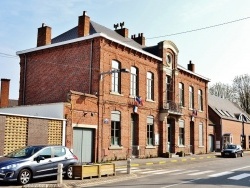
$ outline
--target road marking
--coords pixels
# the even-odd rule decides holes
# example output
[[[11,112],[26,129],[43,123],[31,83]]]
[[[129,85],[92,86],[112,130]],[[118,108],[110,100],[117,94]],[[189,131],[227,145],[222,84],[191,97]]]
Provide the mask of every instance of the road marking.
[[[181,171],[183,170],[168,170],[170,171],[166,171],[154,173],[156,175],[164,174],[174,172]]]
[[[226,171],[224,172],[218,173],[210,175],[208,176],[211,177],[218,177],[230,174],[235,173],[231,171]]]
[[[166,171],[164,169],[162,170],[152,170],[141,172],[141,174],[149,174],[150,173],[155,174],[155,172],[159,172]]]
[[[244,167],[243,167],[231,170],[232,171],[236,171],[241,170],[246,168],[250,168],[250,166],[246,166]]]
[[[211,170],[207,171],[203,171],[189,174],[188,175],[194,176],[195,175],[199,175],[209,173],[214,171],[209,171]]]
[[[177,175],[189,173],[194,172],[200,171],[198,170],[187,170],[189,171],[185,171],[172,174],[170,175]]]
[[[239,180],[250,176],[250,174],[248,173],[244,173],[239,175],[237,175],[229,178],[227,179],[235,180]]]

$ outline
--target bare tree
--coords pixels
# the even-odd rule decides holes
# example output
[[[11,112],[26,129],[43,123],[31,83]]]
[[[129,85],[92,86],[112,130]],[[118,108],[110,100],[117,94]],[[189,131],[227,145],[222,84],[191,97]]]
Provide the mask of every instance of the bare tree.
[[[243,110],[249,114],[250,114],[250,76],[247,74],[244,75],[236,76],[233,81],[233,88],[235,92],[237,95],[237,102]]]
[[[220,82],[219,82],[217,83],[216,83],[210,87],[209,88],[209,93],[216,96],[227,99],[233,102],[236,102],[236,95],[233,89],[233,87],[228,84],[224,84]]]

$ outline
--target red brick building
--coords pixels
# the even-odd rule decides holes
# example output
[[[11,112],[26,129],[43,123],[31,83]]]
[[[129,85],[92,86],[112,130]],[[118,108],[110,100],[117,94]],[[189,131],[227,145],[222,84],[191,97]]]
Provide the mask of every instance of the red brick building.
[[[236,144],[242,145],[242,149],[250,149],[250,119],[247,113],[245,112],[238,106],[234,103],[226,99],[221,98],[213,95],[209,95],[209,118],[213,123],[209,125],[209,129],[213,130],[208,136],[212,136],[215,142],[213,146],[214,150],[220,151],[224,146],[231,143]]]
[[[20,84],[19,105],[33,105],[46,103],[65,102],[66,104],[64,111],[67,120],[66,137],[66,145],[73,150],[83,162],[124,159],[132,155],[141,158],[161,156],[168,152],[175,153],[182,151],[186,153],[207,153],[207,131],[208,127],[207,88],[209,80],[195,72],[194,64],[189,63],[187,69],[178,64],[178,49],[172,41],[162,41],[154,46],[146,47],[144,34],[128,36],[129,31],[122,23],[115,25],[115,30],[109,29],[90,20],[85,12],[79,17],[77,26],[56,37],[51,40],[51,28],[43,24],[38,30],[37,47],[17,52],[20,58]]]

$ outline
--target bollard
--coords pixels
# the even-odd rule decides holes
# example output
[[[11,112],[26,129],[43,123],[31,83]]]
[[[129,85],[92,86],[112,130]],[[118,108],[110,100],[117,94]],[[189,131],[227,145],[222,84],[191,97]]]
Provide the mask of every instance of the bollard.
[[[127,174],[131,174],[131,158],[128,158],[127,161]]]
[[[62,184],[62,180],[63,168],[63,164],[59,163],[58,165],[58,169],[57,180],[57,184],[61,184],[60,185]]]

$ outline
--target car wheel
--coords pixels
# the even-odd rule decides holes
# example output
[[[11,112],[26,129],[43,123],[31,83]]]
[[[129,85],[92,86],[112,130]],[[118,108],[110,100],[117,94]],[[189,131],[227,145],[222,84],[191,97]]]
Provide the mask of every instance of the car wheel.
[[[29,183],[32,177],[32,175],[30,171],[31,170],[26,169],[22,169],[24,170],[21,170],[18,176],[18,180],[17,178],[19,184],[24,185]]]
[[[68,179],[72,179],[73,177],[73,169],[72,165],[69,165],[66,169],[66,173],[65,178]]]

